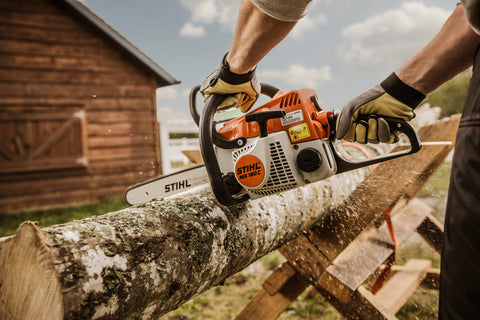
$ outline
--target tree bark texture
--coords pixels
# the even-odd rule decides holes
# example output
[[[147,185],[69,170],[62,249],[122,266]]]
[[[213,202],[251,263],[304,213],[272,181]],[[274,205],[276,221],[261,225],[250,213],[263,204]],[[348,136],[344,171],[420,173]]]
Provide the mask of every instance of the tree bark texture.
[[[0,319],[153,319],[176,308],[193,297],[218,284],[266,254],[274,250],[312,227],[316,221],[343,201],[371,169],[366,168],[335,176],[329,179],[287,192],[229,207],[219,205],[208,187],[200,187],[174,197],[104,215],[41,229],[33,222],[23,222],[15,236],[0,239]]]

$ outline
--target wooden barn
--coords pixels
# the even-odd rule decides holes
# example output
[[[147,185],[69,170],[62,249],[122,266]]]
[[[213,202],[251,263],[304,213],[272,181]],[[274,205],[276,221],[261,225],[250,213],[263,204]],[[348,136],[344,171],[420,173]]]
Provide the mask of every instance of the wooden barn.
[[[156,107],[156,88],[179,82],[77,0],[0,0],[0,213],[94,202],[104,198],[122,196],[127,186],[161,173],[160,147]]]

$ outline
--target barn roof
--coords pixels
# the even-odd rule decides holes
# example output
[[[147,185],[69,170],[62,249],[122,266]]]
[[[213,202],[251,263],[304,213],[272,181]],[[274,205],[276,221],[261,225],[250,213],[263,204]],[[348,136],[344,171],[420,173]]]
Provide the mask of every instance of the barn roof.
[[[64,0],[66,3],[96,28],[112,40],[133,57],[151,72],[156,79],[160,87],[179,83],[181,82],[177,80],[141,51],[96,14],[78,0]]]

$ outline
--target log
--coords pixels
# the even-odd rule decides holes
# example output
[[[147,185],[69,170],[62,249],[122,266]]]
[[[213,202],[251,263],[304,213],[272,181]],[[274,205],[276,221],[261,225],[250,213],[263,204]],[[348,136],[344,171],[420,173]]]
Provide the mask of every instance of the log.
[[[123,319],[127,318],[150,319],[157,318],[243,269],[256,260],[310,229],[326,212],[332,212],[366,175],[371,168],[364,168],[297,189],[230,207],[219,205],[208,187],[199,187],[178,196],[99,216],[41,229],[33,222],[24,222],[14,236],[0,239],[0,319]]]

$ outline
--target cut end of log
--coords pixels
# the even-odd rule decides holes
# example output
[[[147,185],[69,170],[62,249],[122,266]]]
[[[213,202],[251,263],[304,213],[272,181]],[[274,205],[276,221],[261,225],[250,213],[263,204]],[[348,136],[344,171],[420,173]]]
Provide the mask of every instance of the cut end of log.
[[[63,319],[63,304],[61,288],[50,252],[44,241],[43,235],[36,222],[27,221],[21,224],[17,231],[15,236],[7,238],[0,248],[0,319]]]

